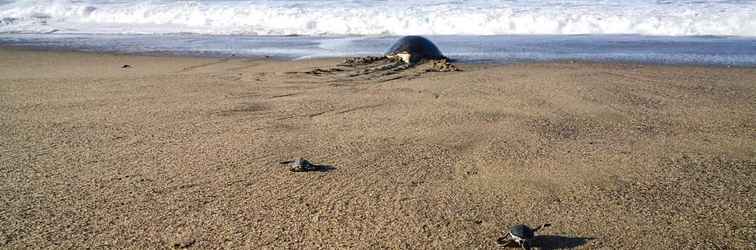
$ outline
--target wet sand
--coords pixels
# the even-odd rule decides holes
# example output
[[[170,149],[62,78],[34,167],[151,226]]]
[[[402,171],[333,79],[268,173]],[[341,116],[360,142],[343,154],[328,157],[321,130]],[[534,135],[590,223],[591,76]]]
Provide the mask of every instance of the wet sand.
[[[756,248],[756,222],[754,186],[756,174],[756,69],[583,63],[543,63],[500,65],[458,65],[462,72],[427,72],[421,67],[376,77],[332,68],[343,60],[274,61],[268,60],[140,56],[0,49],[0,216],[0,249],[68,248],[304,248],[495,249],[502,230],[511,225],[552,223],[536,240],[538,248],[621,249]],[[328,171],[294,173],[278,162],[299,157],[331,167]]]

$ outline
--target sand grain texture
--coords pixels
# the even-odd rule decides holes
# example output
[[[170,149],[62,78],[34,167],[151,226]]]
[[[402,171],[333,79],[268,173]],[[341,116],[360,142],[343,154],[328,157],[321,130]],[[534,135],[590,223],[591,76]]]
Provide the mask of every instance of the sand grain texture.
[[[502,230],[515,223],[553,223],[535,243],[542,248],[629,249],[756,248],[756,216],[753,211],[756,155],[756,69],[738,69],[640,65],[561,63],[498,65],[459,65],[463,72],[427,72],[385,81],[340,81],[332,77],[298,73],[339,64],[338,60],[284,62],[259,60],[158,57],[2,50],[0,56],[0,248],[388,248],[493,249]],[[293,173],[277,162],[299,157],[334,167],[328,171]]]

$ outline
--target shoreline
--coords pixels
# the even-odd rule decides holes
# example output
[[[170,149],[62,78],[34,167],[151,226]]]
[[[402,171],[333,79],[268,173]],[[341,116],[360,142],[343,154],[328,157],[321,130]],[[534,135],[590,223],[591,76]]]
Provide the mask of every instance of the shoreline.
[[[0,48],[0,171],[0,225],[0,248],[399,248],[403,249],[436,248],[498,249],[495,242],[513,224],[553,224],[536,237],[535,248],[620,249],[645,248],[753,248],[755,212],[752,208],[756,160],[756,104],[756,69],[634,64],[590,63],[460,64],[461,72],[436,72],[422,66],[394,71],[371,67],[337,67],[341,59],[287,61],[240,58],[210,58],[16,50]],[[300,158],[330,167],[326,171],[292,172],[278,162]]]
[[[320,57],[304,59],[292,59],[283,57],[261,56],[229,55],[192,54],[188,53],[184,54],[180,53],[162,52],[137,52],[133,53],[125,52],[95,51],[90,51],[73,49],[6,45],[0,44],[0,50],[9,51],[47,53],[65,53],[99,55],[147,57],[177,58],[194,59],[218,59],[241,60],[256,60],[282,62],[293,62],[312,61],[316,62],[329,61],[339,61],[350,57]],[[731,69],[755,69],[756,65],[733,65],[711,64],[664,63],[656,63],[642,62],[627,60],[592,60],[570,59],[556,59],[554,60],[525,60],[506,62],[453,62],[453,64],[457,64],[482,67],[516,65],[527,65],[531,64],[538,65],[548,64],[561,65],[577,64],[580,65],[615,65],[638,66],[663,67],[690,68],[708,68]]]
[[[547,36],[429,36],[446,55],[467,64],[507,64],[514,63],[576,61],[603,63],[619,63],[665,65],[694,65],[712,67],[756,67],[756,51],[747,46],[756,40],[746,37],[650,37],[631,35]],[[396,40],[394,36],[362,37],[339,36],[309,37],[232,36],[184,35],[103,35],[84,34],[52,35],[29,34],[25,35],[12,35],[0,39],[0,45],[16,45],[36,47],[43,50],[86,50],[104,53],[125,53],[130,54],[211,57],[241,57],[264,58],[268,56],[278,60],[293,60],[309,58],[328,58],[354,56],[380,55]],[[162,51],[152,53],[143,51]]]
[[[213,59],[222,59],[226,58],[231,59],[264,60],[282,61],[291,61],[284,58],[280,58],[267,56],[239,56],[231,55],[233,56],[202,54],[185,54],[166,52],[135,52],[131,53],[127,52],[105,51],[89,51],[80,49],[66,48],[55,48],[39,46],[40,47],[30,46],[21,46],[0,44],[0,50],[25,52],[56,53],[76,53],[98,55],[134,56],[153,57],[180,58]]]

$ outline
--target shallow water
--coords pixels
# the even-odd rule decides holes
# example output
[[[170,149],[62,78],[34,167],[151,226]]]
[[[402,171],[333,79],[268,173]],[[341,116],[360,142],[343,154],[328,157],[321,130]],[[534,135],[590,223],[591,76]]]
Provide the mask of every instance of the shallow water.
[[[512,0],[501,1],[469,0],[458,1],[438,0],[405,1],[401,0],[260,0],[256,1],[222,0],[173,1],[169,0],[0,0],[0,44],[46,48],[147,54],[160,53],[207,56],[269,56],[287,59],[380,55],[401,35],[425,35],[431,38],[447,56],[464,62],[479,63],[499,63],[527,61],[576,60],[682,64],[756,66],[756,0],[630,0],[626,1],[592,0]]]
[[[637,62],[641,63],[737,66],[756,66],[756,37],[718,37],[710,36],[688,37],[674,37],[623,35],[500,35],[496,36],[428,36],[446,56],[467,63],[504,63],[534,61],[581,60],[603,62]],[[0,45],[8,45],[41,48],[142,54],[168,54],[202,56],[232,56],[259,57],[267,56],[285,59],[296,59],[381,55],[399,37],[393,36],[265,36],[175,34],[157,35],[75,34],[7,34],[0,37]]]

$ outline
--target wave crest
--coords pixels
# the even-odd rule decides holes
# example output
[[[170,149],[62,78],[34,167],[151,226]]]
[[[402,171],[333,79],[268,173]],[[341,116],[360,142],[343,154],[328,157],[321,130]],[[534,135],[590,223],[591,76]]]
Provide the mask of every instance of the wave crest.
[[[0,6],[0,32],[42,32],[53,30],[76,33],[189,33],[212,34],[289,35],[403,35],[410,34],[443,35],[562,34],[629,34],[679,36],[756,36],[756,3],[749,1],[698,2],[694,1],[663,2],[643,0],[630,1],[622,4],[583,0],[563,1],[547,0],[531,4],[491,3],[484,1],[450,1],[428,0],[411,2],[407,1],[263,1],[257,2],[221,1],[92,1],[46,0],[42,1],[14,1]]]

